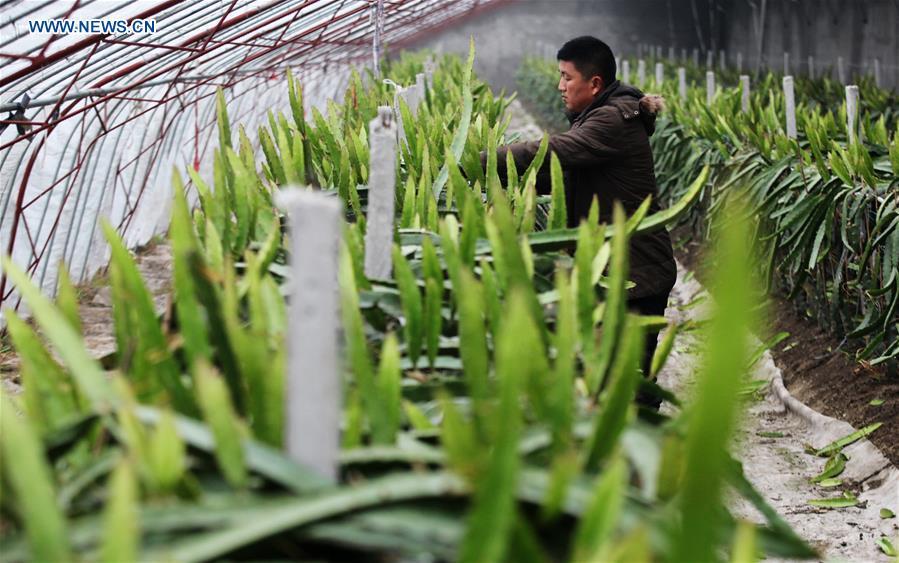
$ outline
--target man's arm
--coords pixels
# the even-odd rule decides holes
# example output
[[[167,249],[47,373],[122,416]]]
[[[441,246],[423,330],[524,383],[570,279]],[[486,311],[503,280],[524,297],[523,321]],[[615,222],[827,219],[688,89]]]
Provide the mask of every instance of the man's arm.
[[[563,133],[550,136],[548,152],[537,174],[537,193],[544,194],[550,192],[550,152],[556,154],[563,168],[577,168],[594,166],[621,156],[621,150],[615,146],[613,132],[619,125],[621,118],[616,108],[608,107],[595,112],[579,127]],[[506,153],[511,151],[519,174],[523,174],[536,156],[541,141],[529,141],[507,145],[497,149],[497,167],[501,179],[506,180]],[[481,165],[486,168],[486,153],[481,152]]]

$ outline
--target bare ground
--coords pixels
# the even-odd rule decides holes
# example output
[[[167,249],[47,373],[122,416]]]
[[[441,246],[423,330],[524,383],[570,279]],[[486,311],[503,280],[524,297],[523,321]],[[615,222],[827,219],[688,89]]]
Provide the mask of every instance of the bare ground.
[[[85,345],[93,357],[100,360],[115,352],[116,347],[111,296],[110,290],[103,276],[99,276],[92,282],[78,287],[80,302],[79,310],[82,322]],[[153,297],[157,314],[162,314],[167,308],[170,294],[172,261],[170,247],[166,244],[153,244],[135,251],[137,264],[146,285]],[[5,391],[15,393],[19,392],[19,358],[10,348],[0,353],[0,375]]]

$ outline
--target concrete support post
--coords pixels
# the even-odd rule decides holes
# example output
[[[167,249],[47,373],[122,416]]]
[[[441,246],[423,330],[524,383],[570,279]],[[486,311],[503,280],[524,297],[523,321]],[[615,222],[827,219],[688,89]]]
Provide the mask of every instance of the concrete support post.
[[[414,88],[414,90],[410,88],[410,92],[407,98],[410,109],[413,115],[417,115],[418,108],[419,108],[425,97],[426,83],[426,77],[424,73],[416,73],[416,82]]]
[[[741,108],[744,113],[748,113],[750,109],[750,77],[747,75],[740,75],[741,93]]]
[[[855,142],[857,135],[858,112],[859,102],[859,90],[857,85],[850,85],[845,87],[847,114],[847,133],[850,145]]]
[[[785,98],[786,120],[786,128],[787,136],[792,139],[797,139],[796,110],[794,84],[793,76],[785,76],[783,79],[783,86]]]
[[[432,88],[433,84],[433,76],[437,66],[437,64],[430,55],[424,62],[424,66],[425,82],[428,89]]]
[[[340,328],[337,280],[339,242],[341,237],[342,203],[338,198],[296,187],[280,190],[279,202],[287,213],[290,231],[291,269],[289,316],[287,341],[289,362],[286,384],[286,409],[285,448],[289,457],[332,480],[337,480],[339,463],[342,383],[339,370],[338,337]]]
[[[366,223],[364,268],[366,277],[373,279],[389,279],[392,271],[392,262],[391,255],[393,243],[395,210],[396,152],[396,128],[391,109],[382,105],[378,110],[378,116],[369,123],[370,162],[368,215]]]

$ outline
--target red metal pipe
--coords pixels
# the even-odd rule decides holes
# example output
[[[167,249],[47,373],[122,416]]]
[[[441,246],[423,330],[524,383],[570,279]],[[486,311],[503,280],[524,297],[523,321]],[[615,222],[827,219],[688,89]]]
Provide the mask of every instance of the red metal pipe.
[[[132,88],[186,64],[197,59],[203,54],[207,54],[211,50],[204,53],[198,53],[162,69],[156,71],[144,77],[136,83],[106,95],[80,109],[72,113],[64,112],[54,123],[76,116],[96,105],[114,97]],[[129,66],[115,74],[106,78],[95,84],[90,88],[98,88],[110,81],[146,64],[141,62]],[[33,136],[45,130],[48,126],[41,126],[0,146],[0,151],[20,141]],[[325,22],[311,28],[302,31],[301,37],[327,27],[330,22]],[[354,15],[367,7],[363,5],[338,17],[335,21],[339,21]],[[278,47],[271,47],[266,51],[244,59],[238,67],[246,64]],[[263,24],[258,25],[253,29],[257,29],[262,25],[266,25],[284,17],[285,15],[276,16]],[[221,53],[205,61],[207,62],[225,53]],[[78,102],[74,102],[68,107],[72,108]]]
[[[62,60],[85,48],[102,41],[109,34],[96,34],[47,56],[42,53],[34,57],[31,65],[0,79],[0,88],[12,83],[22,77],[27,76],[46,66]],[[146,19],[162,11],[183,1],[184,0],[167,0],[129,19],[129,23],[137,19]]]

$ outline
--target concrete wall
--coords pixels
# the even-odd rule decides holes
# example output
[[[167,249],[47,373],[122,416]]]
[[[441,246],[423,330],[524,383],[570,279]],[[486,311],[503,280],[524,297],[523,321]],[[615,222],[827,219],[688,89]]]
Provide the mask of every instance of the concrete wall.
[[[467,52],[469,36],[474,36],[477,48],[476,71],[496,88],[515,89],[514,76],[522,55],[529,53],[554,53],[567,39],[584,34],[595,35],[608,43],[616,54],[637,55],[638,44],[661,45],[666,55],[669,46],[673,46],[679,56],[681,49],[726,50],[730,64],[734,63],[737,52],[743,52],[744,68],[757,64],[759,39],[761,34],[761,62],[773,69],[783,70],[783,50],[790,50],[794,73],[805,73],[809,53],[816,57],[816,69],[835,67],[837,56],[844,56],[847,73],[873,72],[873,59],[880,58],[882,85],[895,88],[899,79],[899,0],[520,0],[486,12],[429,37],[415,46],[463,54]],[[765,18],[761,19],[761,7],[765,5]]]
[[[761,54],[761,64],[777,70],[783,70],[783,52],[790,52],[791,72],[804,75],[808,70],[808,55],[814,56],[816,75],[829,69],[836,79],[837,57],[843,57],[848,80],[861,73],[873,74],[873,59],[880,58],[882,86],[895,88],[899,83],[899,0],[779,0],[755,1],[756,9],[745,0],[734,0],[725,26],[726,48],[730,51],[743,51],[752,65],[758,64]],[[766,7],[764,26],[758,26],[762,4]],[[762,47],[758,49],[760,34]]]
[[[551,51],[553,57],[558,48],[567,40],[580,35],[593,35],[608,43],[615,53],[636,56],[639,43],[666,45],[694,45],[694,38],[692,17],[676,9],[679,0],[521,0],[487,12],[430,37],[416,46],[432,48],[442,52],[467,53],[469,36],[474,36],[477,52],[475,72],[491,83],[492,88],[515,89],[514,75],[523,55]]]

